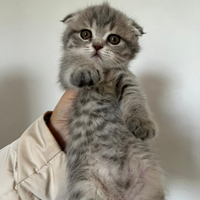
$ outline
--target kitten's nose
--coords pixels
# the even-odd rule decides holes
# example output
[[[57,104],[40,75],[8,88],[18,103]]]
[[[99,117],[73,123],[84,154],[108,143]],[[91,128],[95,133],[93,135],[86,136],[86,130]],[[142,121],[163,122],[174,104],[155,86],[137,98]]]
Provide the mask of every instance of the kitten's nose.
[[[102,48],[103,48],[104,44],[104,43],[103,39],[99,37],[95,37],[92,41],[92,45],[95,50],[98,51]]]
[[[103,48],[103,45],[99,44],[94,44],[92,45],[95,50],[97,51],[102,48]]]

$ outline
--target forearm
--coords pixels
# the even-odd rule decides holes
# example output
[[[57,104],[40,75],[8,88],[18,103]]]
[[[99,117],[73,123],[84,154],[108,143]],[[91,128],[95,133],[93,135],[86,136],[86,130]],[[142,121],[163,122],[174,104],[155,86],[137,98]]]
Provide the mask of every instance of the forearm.
[[[117,84],[116,89],[117,87],[117,93],[120,104],[122,110],[123,116],[121,117],[125,118],[128,116],[125,116],[131,114],[129,115],[142,116],[147,117],[149,114],[149,112],[147,108],[146,98],[140,87],[136,77],[135,75],[131,74],[122,73],[121,76],[120,74],[116,83]]]
[[[87,57],[78,55],[78,56],[71,55],[70,59],[65,58],[68,56],[64,56],[64,57],[61,63],[61,67],[60,71],[59,80],[62,86],[66,89],[66,88],[70,88],[77,91],[82,87],[87,86],[96,85],[97,83],[103,79],[103,72],[101,67],[93,61],[88,59]]]
[[[63,187],[65,180],[65,154],[60,148],[57,142],[49,130],[47,126],[45,121],[50,118],[50,113],[48,113],[38,119],[24,132],[20,138],[11,144],[0,151],[0,200],[35,199],[59,199],[60,195],[66,191],[64,190],[59,190]],[[46,191],[52,191],[48,193]]]
[[[118,97],[122,112],[122,119],[126,125],[127,127],[135,136],[144,140],[145,139],[154,137],[156,135],[157,129],[155,124],[151,117],[146,101],[145,96],[142,92],[136,78],[133,74],[126,74],[124,73],[119,76],[116,83],[116,86]]]

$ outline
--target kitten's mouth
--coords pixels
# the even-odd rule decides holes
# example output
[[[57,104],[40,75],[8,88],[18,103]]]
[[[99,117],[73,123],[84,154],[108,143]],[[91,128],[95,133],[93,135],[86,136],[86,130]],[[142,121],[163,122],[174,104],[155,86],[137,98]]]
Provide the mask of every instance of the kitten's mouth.
[[[97,58],[98,58],[102,59],[99,53],[97,52],[95,52],[92,57]]]

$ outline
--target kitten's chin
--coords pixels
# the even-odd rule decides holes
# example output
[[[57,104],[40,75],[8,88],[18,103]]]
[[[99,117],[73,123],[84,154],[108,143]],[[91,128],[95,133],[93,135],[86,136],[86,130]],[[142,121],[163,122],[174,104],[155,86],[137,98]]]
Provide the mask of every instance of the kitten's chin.
[[[94,55],[93,55],[91,59],[99,64],[102,64],[102,57],[100,55],[96,54]]]

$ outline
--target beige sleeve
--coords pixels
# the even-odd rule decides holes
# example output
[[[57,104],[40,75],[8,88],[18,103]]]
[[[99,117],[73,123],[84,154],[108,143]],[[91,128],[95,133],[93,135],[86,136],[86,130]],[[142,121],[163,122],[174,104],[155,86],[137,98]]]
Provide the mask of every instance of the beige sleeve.
[[[35,200],[37,199],[54,200],[62,199],[61,197],[66,190],[65,185],[65,180],[66,172],[65,167],[66,163],[65,154],[61,149],[46,125],[45,121],[46,117],[48,119],[51,114],[52,113],[48,112],[46,114],[38,119],[24,132],[20,138],[1,150],[0,151],[0,200]]]

